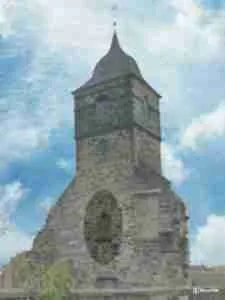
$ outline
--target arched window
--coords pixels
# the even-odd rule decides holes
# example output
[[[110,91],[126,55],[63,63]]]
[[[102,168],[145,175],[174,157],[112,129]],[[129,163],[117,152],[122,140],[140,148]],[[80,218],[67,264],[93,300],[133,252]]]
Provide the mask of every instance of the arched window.
[[[111,242],[112,240],[112,219],[110,215],[111,214],[105,213],[107,212],[102,212],[100,216],[97,221],[97,232],[96,234],[98,243],[99,242]]]
[[[84,221],[84,233],[87,246],[90,252],[91,257],[99,263],[104,264],[108,264],[113,258],[119,254],[121,242],[122,232],[122,213],[121,209],[118,205],[117,201],[111,193],[107,191],[98,191],[93,197],[88,204],[86,213]]]
[[[97,95],[95,103],[96,107],[96,115],[98,122],[101,122],[98,124],[102,124],[102,122],[110,123],[110,118],[112,111],[112,103],[114,102],[110,100],[112,100],[110,96],[106,94],[102,94],[98,96]]]

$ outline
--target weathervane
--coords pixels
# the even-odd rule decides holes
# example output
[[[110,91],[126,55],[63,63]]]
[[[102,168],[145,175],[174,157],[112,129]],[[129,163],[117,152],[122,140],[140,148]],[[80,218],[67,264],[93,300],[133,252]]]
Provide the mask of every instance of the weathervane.
[[[118,5],[116,4],[115,3],[112,7],[113,22],[113,27],[116,32],[117,27],[117,23],[118,13]]]

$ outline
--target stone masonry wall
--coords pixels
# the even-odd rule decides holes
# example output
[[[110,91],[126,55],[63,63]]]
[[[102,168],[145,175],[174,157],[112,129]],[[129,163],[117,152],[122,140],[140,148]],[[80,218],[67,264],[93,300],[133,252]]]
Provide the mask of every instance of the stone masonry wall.
[[[135,161],[137,165],[146,166],[153,169],[156,173],[161,174],[161,158],[160,143],[156,138],[152,137],[147,133],[141,129],[135,128],[134,131],[134,143],[133,147],[135,156]]]
[[[77,172],[75,178],[62,195],[55,206],[51,209],[44,228],[35,239],[32,251],[43,255],[46,260],[50,259],[57,260],[61,258],[72,259],[74,270],[76,287],[81,289],[92,288],[101,283],[102,287],[110,285],[123,288],[136,287],[144,287],[168,285],[172,282],[182,282],[180,252],[176,245],[176,238],[178,233],[173,226],[173,220],[176,216],[176,201],[169,187],[161,177],[160,141],[154,138],[145,131],[132,125],[117,128],[113,127],[109,130],[96,133],[92,131],[85,137],[79,137],[77,141]],[[100,264],[91,256],[85,240],[84,227],[88,205],[95,194],[102,191],[112,193],[122,214],[122,231],[120,249],[119,253],[113,260],[106,264]],[[95,96],[107,91],[111,96],[121,100],[132,95],[129,79],[120,79],[109,83],[95,87],[78,97],[76,109],[80,109],[94,100]],[[138,164],[139,168],[154,169],[144,179],[135,173],[135,168]],[[136,83],[135,90],[145,95],[145,87]],[[51,237],[48,244],[45,244],[45,238],[50,233]],[[151,96],[156,95],[151,89],[147,89]],[[143,186],[144,193],[138,193],[141,186]],[[151,192],[153,188],[159,190],[155,194]],[[168,235],[167,228],[171,229]],[[100,113],[97,109],[96,114]]]

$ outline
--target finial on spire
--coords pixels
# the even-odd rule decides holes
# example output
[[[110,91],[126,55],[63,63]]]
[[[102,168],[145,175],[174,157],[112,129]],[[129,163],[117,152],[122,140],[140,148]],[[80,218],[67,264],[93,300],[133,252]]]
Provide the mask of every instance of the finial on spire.
[[[113,27],[115,32],[117,29],[117,21],[118,13],[117,15],[118,11],[118,6],[119,5],[115,4],[112,6],[113,20]]]

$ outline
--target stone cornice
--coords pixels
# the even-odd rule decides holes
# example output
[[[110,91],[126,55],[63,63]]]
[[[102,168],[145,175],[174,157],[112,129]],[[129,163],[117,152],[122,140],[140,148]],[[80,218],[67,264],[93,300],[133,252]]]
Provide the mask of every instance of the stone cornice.
[[[154,138],[160,142],[162,141],[161,137],[151,132],[150,129],[148,129],[141,125],[136,122],[134,122],[134,126],[144,131],[150,136]]]
[[[141,82],[143,84],[150,90],[159,98],[163,98],[162,97],[148,82],[143,78],[140,78],[134,74],[131,74],[127,76],[130,78],[134,78]]]
[[[86,95],[90,95],[96,93],[96,88],[104,90],[109,88],[108,85],[112,84],[113,83],[115,84],[114,88],[116,88],[120,86],[117,84],[123,84],[119,81],[123,80],[128,83],[129,81],[129,76],[127,75],[124,76],[118,76],[105,81],[98,84],[93,85],[82,89],[78,88],[77,90],[73,91],[72,90],[72,95],[76,97],[84,96]],[[113,88],[112,85],[110,88]],[[123,83],[124,86],[124,81]]]
[[[101,86],[104,90],[105,86],[105,85],[110,84],[110,83],[119,81],[122,79],[126,80],[127,78],[128,80],[134,78],[139,81],[147,87],[152,92],[159,98],[163,98],[162,97],[159,93],[157,93],[155,89],[152,88],[150,84],[148,84],[142,77],[142,79],[137,76],[134,74],[130,74],[128,75],[118,76],[105,81],[100,83],[101,84],[97,84],[81,89],[83,88],[79,88],[73,91],[72,90],[72,95],[75,96],[79,96],[84,95],[90,93],[91,90],[97,87],[101,88]]]
[[[138,96],[132,91],[132,96],[138,100],[143,102],[144,100],[144,99]],[[151,109],[153,111],[159,114],[160,114],[160,111],[154,108],[152,104],[148,103],[148,105]]]

